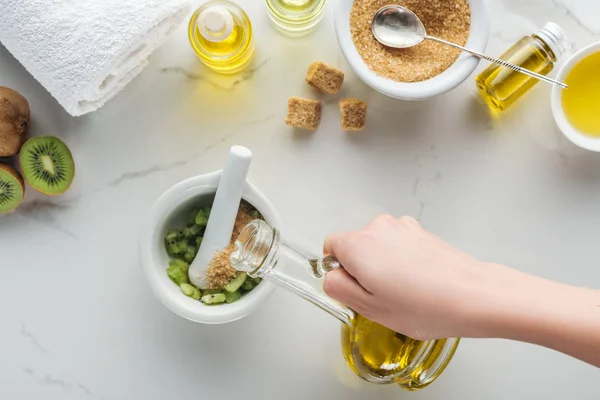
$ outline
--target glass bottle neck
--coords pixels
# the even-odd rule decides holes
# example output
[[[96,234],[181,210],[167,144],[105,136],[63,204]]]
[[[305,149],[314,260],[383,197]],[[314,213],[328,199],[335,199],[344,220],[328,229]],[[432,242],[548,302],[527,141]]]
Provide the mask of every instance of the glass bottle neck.
[[[286,289],[308,301],[335,317],[345,324],[350,325],[354,315],[353,311],[330,298],[318,291],[305,280],[295,278],[281,271],[277,266],[282,265],[304,270],[309,277],[322,278],[328,271],[340,267],[339,262],[333,257],[319,257],[300,251],[281,240],[279,232],[260,220],[255,220],[245,228],[235,242],[235,249],[231,257],[231,264],[236,269],[247,273],[253,277],[259,277]]]
[[[546,53],[549,60],[553,62],[553,63],[557,61],[557,56],[549,45],[540,37],[535,34],[531,36],[533,39],[542,50]]]
[[[565,32],[561,27],[554,23],[548,22],[538,31],[532,35],[534,39],[542,43],[544,48],[552,57],[554,62],[570,48],[571,44]]]

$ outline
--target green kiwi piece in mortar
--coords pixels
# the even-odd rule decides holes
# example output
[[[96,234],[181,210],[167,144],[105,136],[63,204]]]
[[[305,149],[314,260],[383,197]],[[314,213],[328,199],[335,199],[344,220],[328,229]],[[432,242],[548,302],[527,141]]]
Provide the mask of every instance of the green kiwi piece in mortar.
[[[33,189],[47,195],[58,195],[67,191],[73,181],[75,174],[75,164],[70,150],[61,140],[56,137],[50,136],[39,136],[30,139],[22,146],[19,158],[22,174],[25,180]]]
[[[8,165],[0,164],[0,214],[7,213],[12,211],[17,208],[23,199],[25,190],[23,179],[15,169]]]

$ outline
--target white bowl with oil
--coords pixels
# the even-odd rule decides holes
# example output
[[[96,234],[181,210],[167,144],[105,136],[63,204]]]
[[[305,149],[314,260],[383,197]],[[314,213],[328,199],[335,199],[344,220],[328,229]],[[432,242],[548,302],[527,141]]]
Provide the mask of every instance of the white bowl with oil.
[[[336,35],[342,52],[350,65],[359,78],[372,88],[390,97],[405,100],[425,100],[446,93],[465,81],[478,65],[480,59],[463,52],[451,66],[440,74],[430,79],[419,82],[398,82],[378,75],[369,69],[355,47],[350,30],[350,18],[354,0],[336,0],[334,6],[334,18]],[[489,23],[486,0],[469,0],[471,15],[471,23],[469,37],[465,47],[481,52],[485,51],[489,36]]]
[[[209,324],[221,324],[235,321],[249,315],[260,307],[274,291],[275,285],[263,280],[259,285],[236,302],[230,304],[206,305],[183,294],[178,286],[172,282],[165,273],[170,259],[165,250],[164,237],[169,228],[183,224],[190,210],[197,206],[212,204],[222,171],[211,173],[190,178],[179,183],[167,190],[153,205],[148,216],[146,225],[143,229],[140,241],[140,260],[146,277],[153,292],[162,304],[177,315],[195,322]],[[257,209],[264,217],[266,222],[272,226],[281,227],[281,222],[273,206],[263,194],[247,181],[241,197]]]
[[[556,123],[563,135],[573,143],[581,148],[596,152],[600,152],[600,136],[593,136],[584,133],[574,127],[567,117],[563,105],[563,97],[564,91],[569,89],[562,89],[558,87],[552,88],[551,101],[552,114]],[[564,82],[569,74],[577,64],[592,54],[600,52],[600,42],[596,42],[577,52],[569,58],[560,70],[556,79],[562,82]],[[589,101],[595,101],[598,105],[599,99],[594,99]],[[600,70],[596,73],[600,74]]]

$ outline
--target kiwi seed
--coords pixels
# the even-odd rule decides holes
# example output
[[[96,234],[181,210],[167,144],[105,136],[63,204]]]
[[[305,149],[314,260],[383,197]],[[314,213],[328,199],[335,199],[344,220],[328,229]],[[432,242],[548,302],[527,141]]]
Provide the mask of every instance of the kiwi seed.
[[[47,195],[58,195],[64,193],[70,186],[74,178],[75,172],[75,165],[69,148],[58,138],[51,136],[40,136],[29,139],[23,146],[19,156],[22,174],[25,180],[33,189]]]
[[[17,171],[9,165],[0,164],[0,214],[12,211],[17,208],[23,199],[25,189],[23,180]]]

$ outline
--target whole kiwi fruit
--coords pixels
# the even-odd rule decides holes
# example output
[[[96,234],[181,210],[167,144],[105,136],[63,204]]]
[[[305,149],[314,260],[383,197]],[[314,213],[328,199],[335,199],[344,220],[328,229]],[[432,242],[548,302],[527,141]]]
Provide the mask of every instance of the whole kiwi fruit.
[[[30,110],[28,102],[21,94],[7,87],[0,86],[0,157],[8,157],[16,155],[23,143],[28,130],[30,118]]]

